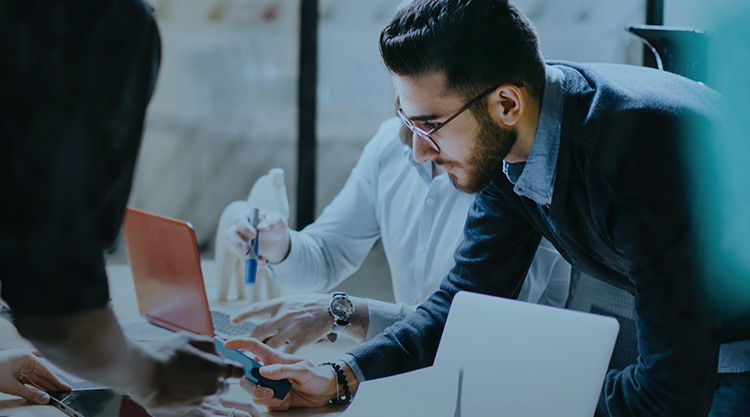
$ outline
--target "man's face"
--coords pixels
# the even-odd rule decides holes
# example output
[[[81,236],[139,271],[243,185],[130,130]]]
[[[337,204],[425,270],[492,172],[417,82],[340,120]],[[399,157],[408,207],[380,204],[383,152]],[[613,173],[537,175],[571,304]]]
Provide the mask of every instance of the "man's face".
[[[467,110],[451,121],[431,136],[441,150],[435,150],[425,138],[415,133],[412,137],[413,158],[419,163],[431,160],[446,170],[453,185],[460,190],[469,193],[476,193],[486,186],[516,141],[517,133],[514,129],[501,127],[492,120],[483,101],[479,101],[473,111]],[[394,76],[394,80],[404,114],[416,125],[428,131],[449,118],[469,101],[460,94],[446,92],[443,74],[432,73],[415,77]]]

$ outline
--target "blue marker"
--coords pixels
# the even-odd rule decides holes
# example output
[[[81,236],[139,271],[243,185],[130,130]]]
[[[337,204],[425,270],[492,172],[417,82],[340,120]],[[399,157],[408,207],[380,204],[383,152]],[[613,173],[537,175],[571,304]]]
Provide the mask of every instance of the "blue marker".
[[[258,256],[259,234],[257,233],[257,229],[259,221],[259,208],[253,208],[253,215],[251,219],[249,219],[256,230],[256,237],[247,243],[250,247],[246,254],[245,267],[245,285],[254,285],[256,281],[257,268],[258,262]]]

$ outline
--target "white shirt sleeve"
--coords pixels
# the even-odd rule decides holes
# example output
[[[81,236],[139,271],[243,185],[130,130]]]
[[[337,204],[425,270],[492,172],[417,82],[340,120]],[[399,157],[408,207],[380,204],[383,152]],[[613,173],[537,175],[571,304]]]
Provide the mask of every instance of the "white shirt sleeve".
[[[290,252],[286,259],[279,264],[267,264],[272,280],[279,286],[310,291],[329,291],[356,271],[361,265],[374,244],[380,236],[380,229],[376,218],[373,185],[373,176],[377,171],[377,161],[384,132],[382,125],[378,132],[365,148],[357,164],[352,171],[343,188],[315,221],[299,232],[290,231]]]
[[[534,303],[560,307],[565,307],[569,292],[571,267],[561,256],[548,240],[542,238],[519,295],[518,299]]]

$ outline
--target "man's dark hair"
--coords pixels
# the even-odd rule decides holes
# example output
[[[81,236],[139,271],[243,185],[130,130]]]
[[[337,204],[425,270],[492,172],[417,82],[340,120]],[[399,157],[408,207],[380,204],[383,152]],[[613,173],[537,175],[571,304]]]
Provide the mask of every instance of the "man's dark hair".
[[[397,12],[390,24],[380,34],[380,50],[385,64],[392,73],[402,76],[413,76],[436,72],[446,75],[447,89],[472,97],[495,85],[509,83],[525,87],[535,99],[540,100],[544,84],[545,68],[539,49],[536,33],[531,24],[512,4],[505,0],[416,0]]]

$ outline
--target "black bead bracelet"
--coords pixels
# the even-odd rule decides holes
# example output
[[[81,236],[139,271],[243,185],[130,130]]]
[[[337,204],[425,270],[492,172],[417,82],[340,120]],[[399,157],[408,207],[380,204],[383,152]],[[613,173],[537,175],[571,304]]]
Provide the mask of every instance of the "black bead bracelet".
[[[329,366],[333,369],[336,379],[337,385],[336,394],[336,398],[330,400],[330,404],[341,406],[345,406],[349,404],[352,398],[348,384],[345,372],[338,364],[331,362],[327,362],[320,364],[323,365]],[[341,385],[343,389],[343,396],[339,396],[338,385]]]

